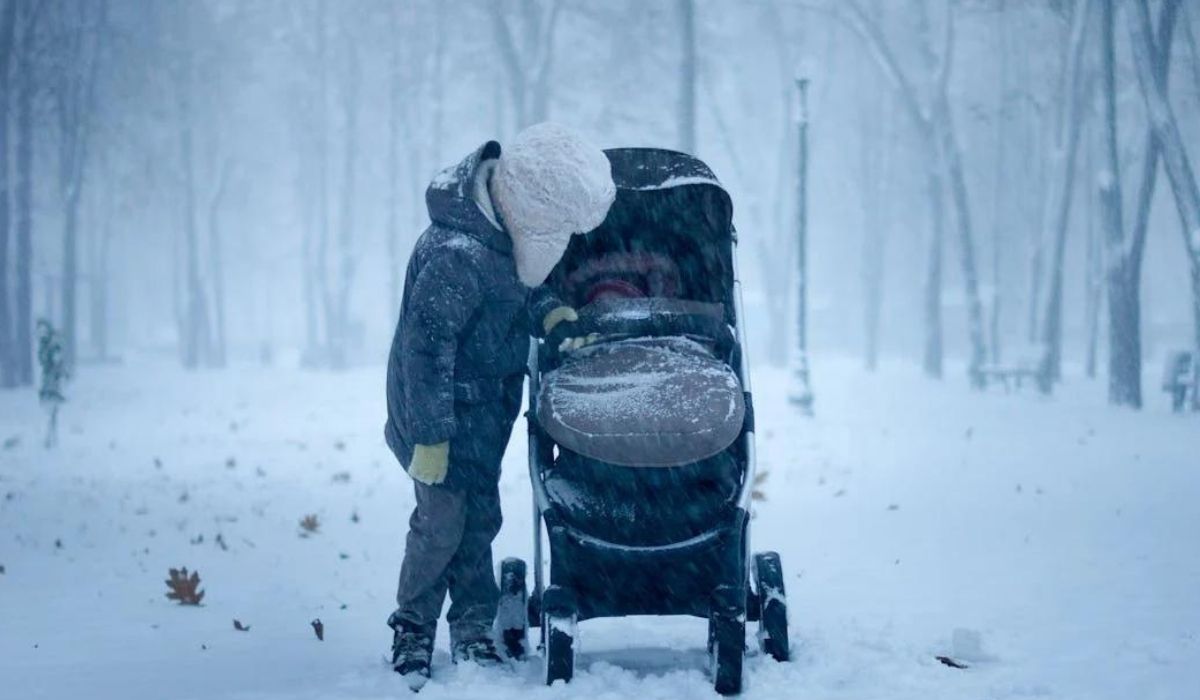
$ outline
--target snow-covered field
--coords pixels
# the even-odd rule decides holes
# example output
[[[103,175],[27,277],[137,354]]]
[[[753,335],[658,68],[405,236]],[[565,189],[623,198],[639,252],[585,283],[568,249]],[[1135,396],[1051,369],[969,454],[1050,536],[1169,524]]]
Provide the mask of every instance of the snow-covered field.
[[[755,655],[748,663],[748,698],[963,698],[1183,699],[1200,697],[1200,429],[1195,416],[1172,416],[1149,381],[1148,409],[1138,414],[1105,406],[1102,383],[1074,379],[1051,401],[1029,393],[973,395],[958,376],[937,386],[903,365],[865,376],[853,364],[830,359],[817,363],[817,419],[800,419],[785,405],[785,375],[763,370],[756,378],[760,465],[770,473],[752,530],[756,548],[780,550],[786,567],[795,662],[781,665]],[[264,698],[391,698],[409,695],[385,663],[391,636],[386,626],[412,498],[409,482],[382,445],[382,367],[337,374],[247,368],[191,375],[149,361],[120,368],[84,368],[64,410],[60,448],[48,452],[40,445],[44,417],[31,394],[0,393],[0,695],[6,698]],[[422,698],[693,698],[713,695],[704,671],[705,625],[701,620],[636,618],[585,622],[578,676],[570,686],[541,687],[538,659],[509,672],[450,667],[442,629],[433,679]],[[496,554],[530,556],[530,507],[522,431],[516,431],[502,484],[506,518]],[[181,607],[164,598],[167,569],[183,565],[200,572],[206,594],[202,607]],[[317,533],[302,538],[299,520],[310,513],[319,519]],[[948,654],[971,666],[957,671],[934,660]],[[314,617],[325,626],[324,642],[312,633]]]

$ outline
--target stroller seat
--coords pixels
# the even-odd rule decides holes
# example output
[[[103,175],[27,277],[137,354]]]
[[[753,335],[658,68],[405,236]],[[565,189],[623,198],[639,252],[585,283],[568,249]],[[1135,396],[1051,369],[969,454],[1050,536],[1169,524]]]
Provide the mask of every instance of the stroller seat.
[[[671,467],[701,462],[721,452],[735,441],[742,430],[745,411],[744,398],[738,376],[703,344],[684,337],[670,336],[655,338],[633,338],[600,343],[575,353],[546,375],[537,401],[536,418],[543,429],[562,448],[601,462],[635,468]]]

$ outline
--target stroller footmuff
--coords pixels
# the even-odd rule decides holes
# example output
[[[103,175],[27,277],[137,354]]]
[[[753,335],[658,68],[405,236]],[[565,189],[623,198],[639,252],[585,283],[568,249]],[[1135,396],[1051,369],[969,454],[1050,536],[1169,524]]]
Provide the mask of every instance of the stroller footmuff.
[[[701,461],[723,451],[736,440],[743,427],[745,409],[743,392],[737,375],[702,344],[679,336],[606,341],[571,354],[559,367],[546,375],[538,396],[536,420],[558,446],[613,464],[642,468],[669,467]]]
[[[786,598],[778,554],[751,555],[749,505],[754,475],[753,414],[733,256],[734,239],[729,198],[704,163],[683,154],[652,149],[620,149],[607,152],[619,193],[604,224],[573,241],[548,281],[565,302],[580,309],[579,321],[559,327],[579,335],[594,334],[598,341],[582,349],[562,350],[559,336],[548,337],[531,351],[529,410],[530,475],[535,497],[534,590],[527,596],[524,561],[509,558],[501,567],[504,619],[497,622],[508,649],[523,649],[526,624],[540,626],[547,682],[572,678],[579,620],[632,615],[691,615],[709,619],[708,649],[715,688],[724,695],[741,692],[746,620],[759,621],[759,648],[781,662],[788,657]],[[543,524],[550,550],[549,583],[542,572]],[[528,619],[510,614],[527,603]]]

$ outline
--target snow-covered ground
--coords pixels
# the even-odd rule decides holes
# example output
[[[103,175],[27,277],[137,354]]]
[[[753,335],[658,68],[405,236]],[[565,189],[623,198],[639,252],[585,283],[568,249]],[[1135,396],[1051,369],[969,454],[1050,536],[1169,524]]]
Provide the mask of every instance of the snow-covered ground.
[[[932,385],[907,366],[888,367],[875,377],[831,358],[817,364],[817,419],[802,420],[786,406],[785,375],[762,369],[756,378],[760,465],[770,473],[752,530],[756,548],[780,550],[786,568],[795,662],[781,665],[755,655],[748,663],[747,698],[975,698],[1180,699],[1200,697],[1200,430],[1195,416],[1173,416],[1155,391],[1141,414],[1106,407],[1101,383],[1074,379],[1051,401],[1029,393],[973,395],[959,378]],[[51,452],[40,446],[44,417],[31,394],[0,393],[0,694],[6,698],[264,698],[395,698],[409,695],[385,663],[391,632],[386,628],[412,495],[408,481],[382,445],[382,368],[332,374],[250,368],[191,375],[149,362],[118,368],[84,368],[64,410],[61,445]],[[712,695],[705,671],[703,620],[633,618],[584,622],[578,676],[570,686],[541,687],[537,659],[509,672],[450,667],[443,628],[432,681],[422,698],[692,698]],[[521,430],[510,445],[502,486],[506,517],[496,554],[530,556],[530,505]],[[200,572],[206,594],[202,607],[181,607],[164,598],[167,569],[183,565]],[[310,513],[319,518],[318,532],[302,538],[299,520]],[[971,666],[957,671],[934,660],[948,654]],[[325,640],[318,642],[309,624],[316,617],[324,622]]]

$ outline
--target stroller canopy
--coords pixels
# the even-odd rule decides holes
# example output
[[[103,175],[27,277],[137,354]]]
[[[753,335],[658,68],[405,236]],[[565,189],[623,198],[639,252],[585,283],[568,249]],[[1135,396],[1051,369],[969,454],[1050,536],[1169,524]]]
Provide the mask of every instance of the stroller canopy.
[[[617,190],[617,197],[605,221],[593,231],[574,237],[563,258],[550,277],[550,283],[578,306],[587,302],[572,286],[572,274],[613,255],[637,255],[634,265],[652,266],[655,261],[668,259],[678,266],[679,289],[671,291],[674,297],[723,305],[727,323],[734,324],[732,248],[735,236],[732,224],[732,203],[728,194],[706,164],[690,155],[664,149],[644,148],[607,149]]]

